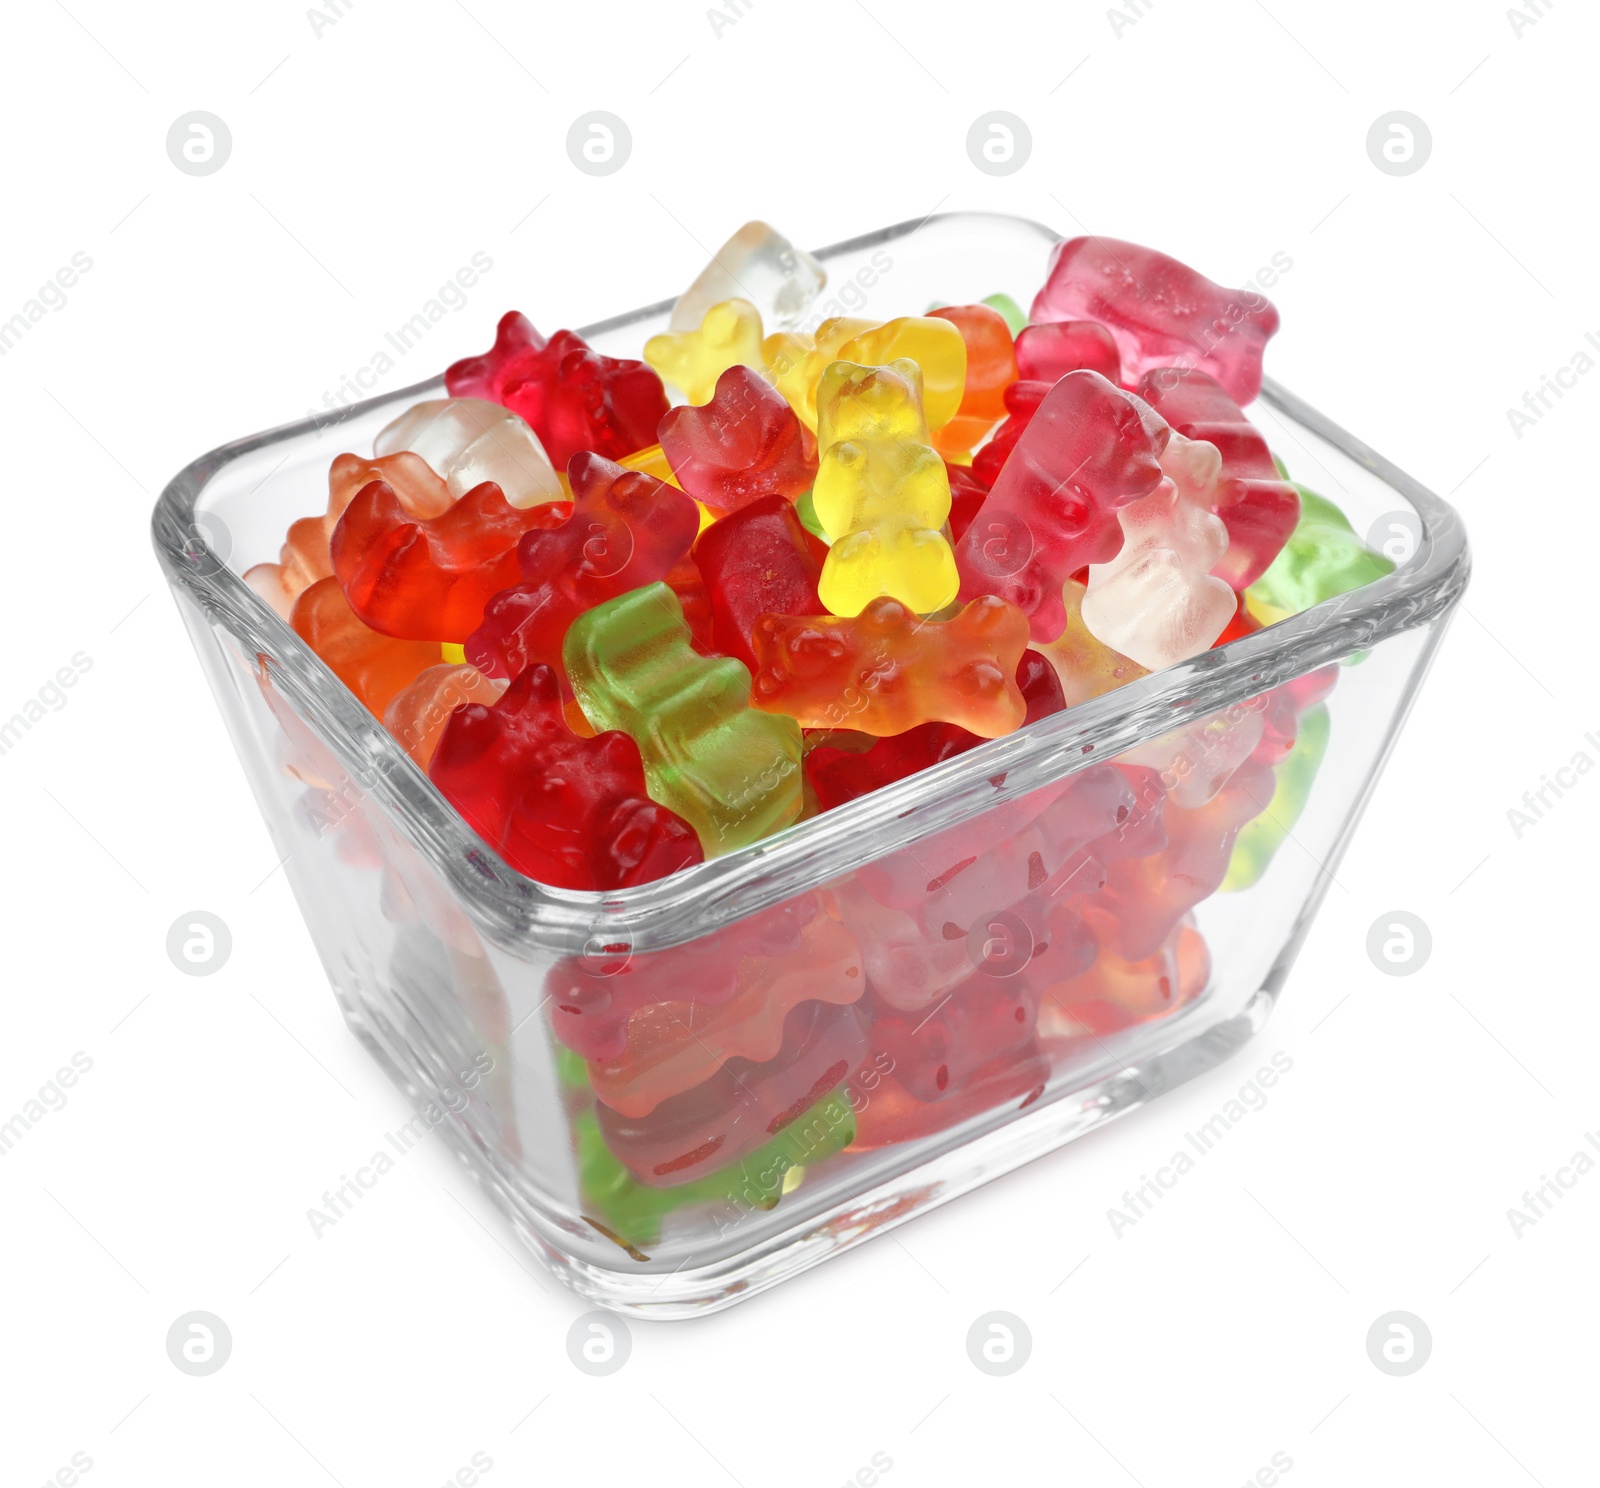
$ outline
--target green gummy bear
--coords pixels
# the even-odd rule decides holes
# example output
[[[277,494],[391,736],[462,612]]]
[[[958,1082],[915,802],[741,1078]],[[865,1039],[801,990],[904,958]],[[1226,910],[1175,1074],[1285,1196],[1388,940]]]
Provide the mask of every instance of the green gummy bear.
[[[589,1090],[589,1085],[586,1062],[582,1056],[565,1046],[558,1045],[555,1051],[557,1082],[564,1088]]]
[[[769,1210],[779,1204],[788,1172],[833,1156],[855,1139],[855,1116],[843,1093],[835,1092],[818,1101],[778,1135],[744,1157],[693,1182],[673,1188],[655,1188],[639,1183],[607,1148],[592,1110],[583,1112],[573,1123],[583,1204],[615,1239],[635,1248],[655,1244],[664,1215],[695,1203],[720,1203],[736,1211]]]
[[[1028,317],[1014,299],[1002,292],[985,297],[982,303],[999,312],[1007,323],[1013,338],[1028,324]]]
[[[1300,515],[1293,533],[1265,573],[1245,592],[1246,604],[1253,614],[1268,624],[1303,611],[1327,599],[1358,588],[1392,572],[1395,565],[1385,556],[1372,552],[1357,535],[1340,509],[1333,502],[1294,482],[1301,501]]]
[[[826,533],[815,511],[813,489],[807,489],[795,503],[796,513],[803,527],[814,536],[823,541],[828,542]]]
[[[1299,819],[1307,803],[1311,787],[1327,749],[1332,721],[1327,706],[1319,704],[1300,717],[1296,743],[1275,768],[1276,786],[1266,811],[1240,828],[1220,891],[1231,892],[1249,888],[1260,880],[1275,855]]]
[[[664,582],[639,587],[582,614],[569,626],[562,657],[577,701],[596,731],[622,730],[639,746],[649,796],[694,827],[708,859],[752,843],[795,821],[802,811],[802,733],[795,719],[750,707],[751,673],[742,662],[726,656],[705,657],[694,651],[678,597]]]

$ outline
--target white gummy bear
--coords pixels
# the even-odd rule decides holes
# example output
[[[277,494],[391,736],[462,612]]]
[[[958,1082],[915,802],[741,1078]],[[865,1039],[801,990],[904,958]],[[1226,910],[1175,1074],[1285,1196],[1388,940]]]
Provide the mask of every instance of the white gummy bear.
[[[1160,461],[1164,478],[1152,493],[1118,511],[1124,538],[1122,549],[1110,563],[1091,565],[1081,613],[1087,629],[1100,641],[1154,672],[1210,648],[1236,611],[1237,598],[1230,586],[1210,572],[1228,550],[1226,525],[1211,512],[1221,475],[1221,456],[1213,444],[1186,438],[1174,430]]]
[[[407,450],[417,454],[444,479],[456,499],[484,481],[496,481],[510,506],[525,508],[565,498],[565,493],[538,436],[520,416],[497,404],[481,399],[443,399],[418,403],[380,431],[374,441],[374,455],[383,456]]]
[[[675,304],[668,326],[669,332],[697,331],[710,308],[735,297],[750,301],[760,311],[762,325],[768,333],[797,328],[826,282],[826,272],[816,258],[795,246],[765,222],[751,221],[737,230]]]

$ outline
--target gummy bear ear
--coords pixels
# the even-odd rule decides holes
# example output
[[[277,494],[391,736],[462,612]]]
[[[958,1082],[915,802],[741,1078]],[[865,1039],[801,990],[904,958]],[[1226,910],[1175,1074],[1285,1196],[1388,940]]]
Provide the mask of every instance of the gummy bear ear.
[[[499,402],[508,367],[522,355],[543,350],[547,341],[521,312],[513,310],[506,313],[498,323],[494,344],[486,354],[459,360],[448,368],[445,375],[446,388],[453,398],[471,397]]]

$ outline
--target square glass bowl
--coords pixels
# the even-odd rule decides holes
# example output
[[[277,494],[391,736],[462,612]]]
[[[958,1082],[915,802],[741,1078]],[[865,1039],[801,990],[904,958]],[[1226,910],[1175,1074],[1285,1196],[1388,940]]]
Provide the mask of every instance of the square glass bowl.
[[[415,400],[443,395],[440,377],[329,416],[254,435],[202,456],[173,479],[154,509],[153,541],[347,1021],[432,1126],[439,1127],[530,1248],[573,1290],[607,1307],[663,1318],[726,1307],[1131,1110],[1226,1057],[1263,1026],[1468,578],[1466,535],[1452,508],[1271,381],[1249,413],[1296,478],[1336,501],[1358,532],[1397,533],[1408,553],[1392,574],[1178,665],[1130,683],[748,847],[647,885],[609,894],[548,888],[506,867],[320,659],[239,578],[249,565],[274,558],[291,520],[324,510],[331,457],[370,449],[373,435]],[[1024,302],[1042,280],[1053,231],[1023,219],[963,212],[902,224],[820,251],[830,278],[816,314],[894,314],[1006,292]],[[632,357],[669,316],[670,300],[582,329],[600,351]]]

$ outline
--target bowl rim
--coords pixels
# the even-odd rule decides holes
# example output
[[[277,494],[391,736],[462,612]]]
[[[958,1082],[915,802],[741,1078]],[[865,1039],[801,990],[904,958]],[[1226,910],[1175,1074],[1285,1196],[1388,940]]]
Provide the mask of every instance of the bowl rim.
[[[598,944],[642,951],[678,945],[842,876],[898,848],[1354,652],[1447,615],[1467,585],[1471,561],[1464,526],[1456,509],[1272,379],[1264,379],[1259,401],[1319,437],[1390,486],[1418,513],[1423,531],[1408,563],[1376,581],[1047,718],[753,844],[644,885],[616,891],[574,891],[542,884],[509,867],[473,830],[392,737],[297,634],[209,546],[195,508],[212,480],[230,464],[258,450],[327,429],[375,408],[441,393],[443,374],[324,415],[309,417],[225,443],[190,462],[165,486],[152,511],[152,542],[170,585],[226,630],[336,756],[355,790],[374,796],[430,868],[446,882],[480,934],[515,956],[582,951]],[[992,222],[1037,231],[1046,247],[1061,237],[1044,223],[997,212],[949,212],[901,222],[815,250],[821,262],[907,238],[932,223]],[[658,316],[675,303],[670,298],[579,328],[586,340]]]

